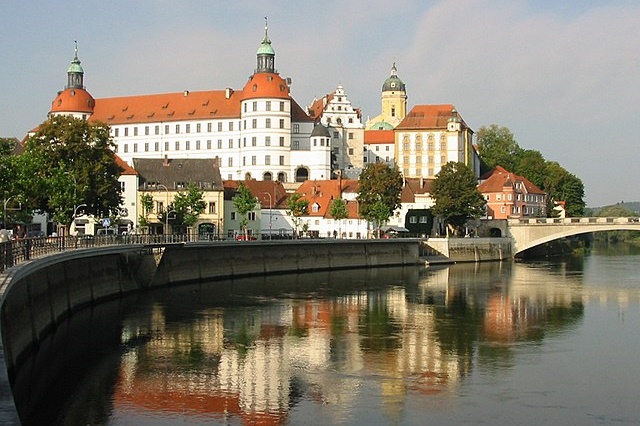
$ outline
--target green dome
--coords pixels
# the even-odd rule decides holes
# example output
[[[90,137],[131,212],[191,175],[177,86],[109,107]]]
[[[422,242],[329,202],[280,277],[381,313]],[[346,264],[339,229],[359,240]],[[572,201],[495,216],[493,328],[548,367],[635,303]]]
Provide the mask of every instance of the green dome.
[[[80,61],[76,55],[72,61],[70,66],[67,71],[69,73],[82,73],[84,72]]]
[[[381,121],[375,123],[369,127],[372,130],[392,130],[395,128],[391,124],[385,121]]]
[[[271,45],[271,42],[269,38],[265,35],[265,36],[262,42],[257,51],[257,55],[275,55],[275,52]]]
[[[391,72],[391,76],[386,79],[382,87],[382,92],[391,91],[405,91],[405,85],[402,81],[397,75],[397,70],[394,62]]]

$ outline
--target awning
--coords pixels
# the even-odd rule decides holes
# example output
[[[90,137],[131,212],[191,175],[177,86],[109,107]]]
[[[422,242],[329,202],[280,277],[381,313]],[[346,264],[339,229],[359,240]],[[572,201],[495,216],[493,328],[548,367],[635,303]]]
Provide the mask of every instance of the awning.
[[[380,230],[384,232],[394,231],[397,232],[408,232],[410,231],[406,228],[399,226],[383,226],[379,228],[381,229]]]

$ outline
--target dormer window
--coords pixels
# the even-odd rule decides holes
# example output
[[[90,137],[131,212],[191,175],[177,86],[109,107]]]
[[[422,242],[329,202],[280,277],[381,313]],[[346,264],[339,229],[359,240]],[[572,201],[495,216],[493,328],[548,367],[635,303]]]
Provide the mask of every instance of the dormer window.
[[[312,212],[315,213],[319,212],[320,206],[318,203],[314,203],[312,206]]]

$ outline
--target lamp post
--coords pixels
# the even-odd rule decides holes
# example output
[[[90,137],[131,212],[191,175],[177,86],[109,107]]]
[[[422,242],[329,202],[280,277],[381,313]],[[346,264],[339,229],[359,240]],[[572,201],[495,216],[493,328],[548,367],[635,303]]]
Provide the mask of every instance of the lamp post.
[[[74,206],[73,218],[75,219],[77,213],[78,212],[76,211],[82,207],[87,207],[87,204],[81,204],[79,205],[75,207]]]
[[[272,238],[272,197],[270,193],[268,192],[264,192],[264,194],[268,195],[269,199],[269,240],[273,239]]]
[[[6,224],[7,206],[8,202],[13,198],[15,197],[13,196],[10,197],[4,200],[3,219],[3,228],[6,229]]]

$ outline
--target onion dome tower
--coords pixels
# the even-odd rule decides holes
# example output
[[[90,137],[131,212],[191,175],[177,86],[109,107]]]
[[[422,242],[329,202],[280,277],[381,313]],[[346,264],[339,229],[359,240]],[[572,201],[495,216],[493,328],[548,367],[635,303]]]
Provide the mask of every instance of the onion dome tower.
[[[64,90],[59,92],[57,96],[52,103],[52,106],[49,115],[70,115],[79,118],[87,119],[93,113],[95,105],[95,100],[86,90],[84,86],[84,71],[78,58],[78,50],[76,41],[75,50],[75,55],[67,71],[67,84]]]
[[[407,111],[407,100],[406,87],[403,81],[398,77],[395,63],[393,63],[391,70],[391,74],[384,82],[382,86],[381,101],[381,114],[367,122],[366,128],[370,130],[389,130],[394,128],[405,118]]]

